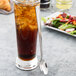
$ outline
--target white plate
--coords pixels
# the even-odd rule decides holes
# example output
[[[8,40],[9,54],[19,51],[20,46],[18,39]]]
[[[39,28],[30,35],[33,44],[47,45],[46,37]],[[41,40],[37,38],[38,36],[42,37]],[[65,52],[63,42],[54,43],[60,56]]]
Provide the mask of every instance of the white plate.
[[[66,32],[66,31],[59,30],[58,28],[55,28],[51,26],[45,25],[43,21],[41,21],[41,25],[45,26],[47,28],[51,29],[64,33],[68,35],[71,35],[71,36],[76,37],[76,35],[72,35]],[[55,18],[60,14],[64,12],[57,12],[49,16],[45,17],[45,19],[51,18],[48,20],[47,21],[48,24],[52,19],[53,18]]]

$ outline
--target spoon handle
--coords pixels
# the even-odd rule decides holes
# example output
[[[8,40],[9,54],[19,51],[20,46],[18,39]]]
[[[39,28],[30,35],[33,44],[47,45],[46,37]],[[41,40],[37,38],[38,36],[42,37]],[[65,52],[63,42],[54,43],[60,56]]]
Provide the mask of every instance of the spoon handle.
[[[40,53],[41,57],[40,59],[40,63],[39,67],[40,65],[40,70],[43,71],[43,72],[46,76],[48,73],[47,63],[45,63],[44,59],[43,61],[43,56],[42,43],[42,36],[41,31],[41,27],[40,25],[39,32],[39,37],[40,49]]]
[[[40,54],[41,56],[40,61],[42,61],[43,57],[42,45],[42,36],[41,31],[41,27],[40,25],[39,32],[39,37],[40,49]]]

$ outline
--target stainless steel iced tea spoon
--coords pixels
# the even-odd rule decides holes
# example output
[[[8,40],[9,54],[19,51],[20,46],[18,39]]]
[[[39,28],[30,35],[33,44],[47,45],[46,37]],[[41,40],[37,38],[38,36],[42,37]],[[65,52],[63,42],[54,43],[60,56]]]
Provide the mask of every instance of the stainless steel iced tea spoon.
[[[44,74],[48,74],[47,62],[46,64],[44,60],[43,61],[43,57],[42,44],[42,39],[41,28],[41,24],[40,19],[41,21],[40,16],[40,10],[38,9],[41,9],[37,7],[36,10],[37,21],[38,25],[39,37],[40,49],[40,51],[41,57],[39,62],[40,70],[43,71]]]
[[[42,44],[42,36],[41,31],[41,27],[40,25],[39,32],[39,37],[40,49],[41,57],[39,67],[40,65],[40,70],[43,71],[43,72],[45,75],[49,73],[48,72],[47,64],[44,60],[43,57]]]

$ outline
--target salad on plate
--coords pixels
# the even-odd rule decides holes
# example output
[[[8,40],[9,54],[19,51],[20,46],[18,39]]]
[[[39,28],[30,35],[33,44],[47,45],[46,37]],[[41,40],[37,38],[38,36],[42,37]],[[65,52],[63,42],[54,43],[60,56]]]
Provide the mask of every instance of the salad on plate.
[[[76,35],[76,16],[74,16],[67,14],[63,12],[64,13],[62,13],[55,17],[52,17],[51,21],[49,16],[47,19],[43,17],[42,18],[43,23],[44,21],[45,26],[53,27],[58,29],[62,31],[64,31],[70,34],[71,35]]]

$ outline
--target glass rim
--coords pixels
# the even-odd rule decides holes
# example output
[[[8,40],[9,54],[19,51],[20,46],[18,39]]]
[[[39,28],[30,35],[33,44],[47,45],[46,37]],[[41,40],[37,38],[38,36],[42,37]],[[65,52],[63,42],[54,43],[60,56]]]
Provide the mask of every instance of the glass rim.
[[[32,1],[26,0],[28,1],[22,0],[13,0],[15,4],[16,3],[19,4],[17,3],[25,4],[29,4],[40,3],[40,0]]]

